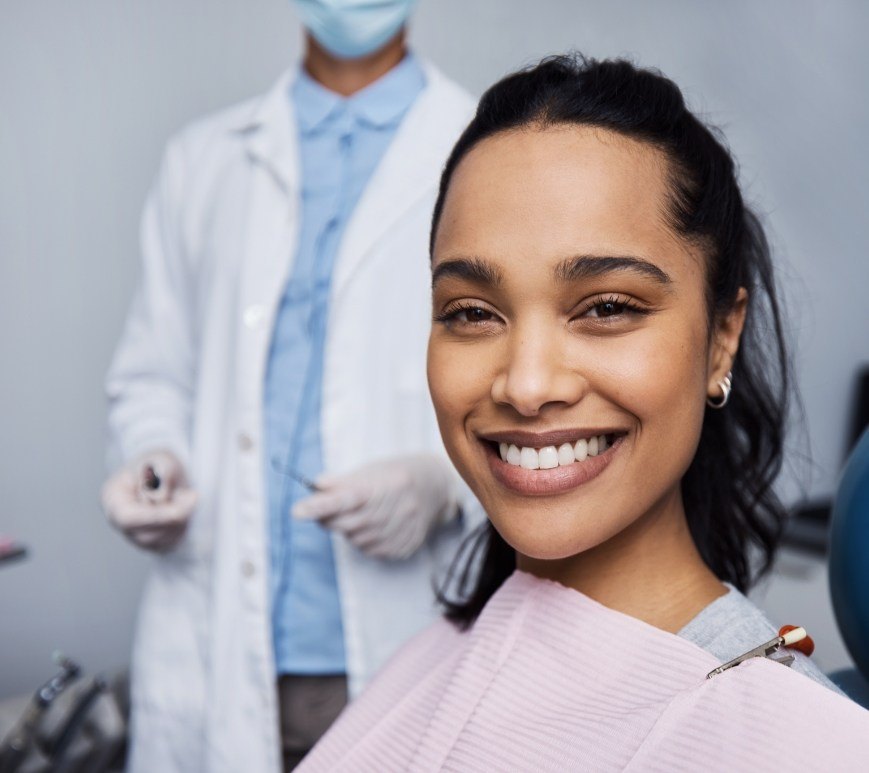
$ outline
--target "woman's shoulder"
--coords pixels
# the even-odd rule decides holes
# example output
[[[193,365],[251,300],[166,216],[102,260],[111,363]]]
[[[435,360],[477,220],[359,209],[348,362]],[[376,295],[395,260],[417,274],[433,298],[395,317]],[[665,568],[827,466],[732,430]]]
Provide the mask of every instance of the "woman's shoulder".
[[[709,761],[709,770],[753,769],[762,770],[777,767],[782,759],[799,760],[800,767],[810,770],[864,771],[866,756],[869,752],[869,713],[857,704],[765,658],[754,658],[739,666],[705,681],[692,689],[680,691],[668,705],[632,757],[630,770],[691,770],[684,761],[701,758]]]
[[[761,609],[734,587],[728,584],[728,592],[711,603],[684,627],[680,630],[678,635],[702,648],[724,663],[777,636],[778,628],[772,624]],[[842,695],[840,690],[825,676],[811,659],[797,652],[791,669]]]

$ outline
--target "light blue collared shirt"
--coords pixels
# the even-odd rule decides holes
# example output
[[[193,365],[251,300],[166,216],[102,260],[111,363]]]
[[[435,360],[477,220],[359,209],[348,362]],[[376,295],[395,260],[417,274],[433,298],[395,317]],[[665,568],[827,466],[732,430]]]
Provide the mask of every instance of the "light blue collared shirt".
[[[294,502],[310,493],[282,471],[292,470],[312,479],[322,472],[321,415],[323,356],[332,270],[346,225],[367,183],[395,135],[400,122],[425,85],[425,75],[417,60],[411,55],[370,86],[346,99],[327,90],[302,71],[291,92],[297,118],[301,164],[300,230],[296,258],[277,313],[267,367],[264,396],[264,433],[269,464],[266,471],[269,513],[273,643],[278,674],[338,674],[346,672],[342,618],[330,533],[316,522],[293,520],[289,513]]]

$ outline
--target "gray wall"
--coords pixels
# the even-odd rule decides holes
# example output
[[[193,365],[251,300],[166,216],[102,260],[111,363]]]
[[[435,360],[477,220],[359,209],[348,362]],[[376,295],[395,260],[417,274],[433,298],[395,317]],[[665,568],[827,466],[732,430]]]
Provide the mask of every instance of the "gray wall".
[[[288,0],[126,0],[4,0],[0,6],[0,406],[0,531],[27,541],[33,554],[25,563],[0,568],[0,697],[30,689],[50,672],[49,654],[59,646],[93,670],[121,666],[128,658],[134,614],[148,560],[124,544],[105,524],[96,500],[103,474],[104,410],[101,384],[137,274],[137,219],[166,137],[186,120],[264,89],[299,52],[299,31]],[[597,56],[627,54],[665,71],[683,86],[693,106],[724,128],[741,162],[749,198],[768,216],[790,303],[809,430],[792,445],[794,460],[811,450],[816,466],[799,477],[819,496],[831,492],[843,450],[843,435],[854,368],[869,359],[869,320],[865,182],[869,177],[867,82],[869,63],[862,41],[869,26],[869,6],[861,2],[732,1],[727,3],[560,0],[422,0],[413,34],[418,50],[476,93],[507,71],[552,52],[575,48]],[[826,668],[848,662],[827,609],[822,566],[793,560],[760,593],[774,615],[810,626]],[[792,479],[782,489],[791,500],[800,490]]]

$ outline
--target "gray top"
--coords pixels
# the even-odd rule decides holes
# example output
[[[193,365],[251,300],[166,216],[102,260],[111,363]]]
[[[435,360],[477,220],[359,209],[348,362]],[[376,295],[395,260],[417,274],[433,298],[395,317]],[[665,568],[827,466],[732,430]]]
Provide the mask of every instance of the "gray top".
[[[679,631],[679,636],[695,644],[709,652],[724,663],[775,637],[778,631],[769,621],[761,610],[730,584],[726,584],[729,592],[715,600]],[[796,658],[791,668],[839,694],[844,695],[818,668],[811,659],[798,652],[793,652]]]

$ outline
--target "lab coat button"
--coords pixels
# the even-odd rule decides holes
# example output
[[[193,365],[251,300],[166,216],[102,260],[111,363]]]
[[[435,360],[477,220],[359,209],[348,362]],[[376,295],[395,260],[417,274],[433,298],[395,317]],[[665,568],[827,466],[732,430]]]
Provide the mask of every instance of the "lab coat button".
[[[242,561],[241,569],[242,575],[247,578],[252,577],[255,573],[256,568],[253,562],[249,560]]]
[[[265,307],[259,304],[255,304],[246,308],[243,314],[244,325],[250,329],[255,329],[259,327],[263,321],[265,316]]]
[[[252,438],[246,433],[243,432],[238,434],[238,447],[243,451],[248,451],[252,449],[254,444]]]

